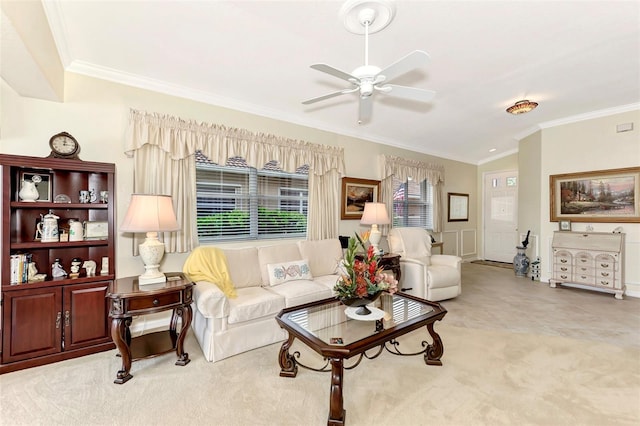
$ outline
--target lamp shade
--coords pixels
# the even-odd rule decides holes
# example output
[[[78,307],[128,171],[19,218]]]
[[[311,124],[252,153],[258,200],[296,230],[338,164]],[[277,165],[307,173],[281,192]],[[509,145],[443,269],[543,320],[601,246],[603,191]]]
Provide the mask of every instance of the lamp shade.
[[[120,231],[129,232],[162,232],[175,231],[180,230],[173,207],[172,198],[167,195],[145,194],[132,194],[130,206],[120,227]]]
[[[366,202],[365,205],[362,217],[360,223],[365,225],[384,224],[389,224],[390,220],[387,212],[386,205],[383,203]]]

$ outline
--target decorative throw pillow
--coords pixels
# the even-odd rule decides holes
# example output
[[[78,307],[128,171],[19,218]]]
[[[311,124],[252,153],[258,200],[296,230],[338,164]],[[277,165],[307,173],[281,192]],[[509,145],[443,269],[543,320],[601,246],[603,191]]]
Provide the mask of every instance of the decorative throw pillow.
[[[273,264],[267,264],[267,267],[269,275],[269,283],[271,287],[288,281],[306,279],[313,279],[307,258],[303,260]]]

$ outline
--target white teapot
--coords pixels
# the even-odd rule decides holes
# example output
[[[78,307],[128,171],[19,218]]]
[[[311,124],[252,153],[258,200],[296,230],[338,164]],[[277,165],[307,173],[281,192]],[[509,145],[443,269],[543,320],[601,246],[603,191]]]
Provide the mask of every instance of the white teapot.
[[[41,236],[41,242],[59,242],[58,225],[58,221],[59,217],[55,215],[49,210],[49,213],[43,216],[40,222],[38,223],[37,228]]]

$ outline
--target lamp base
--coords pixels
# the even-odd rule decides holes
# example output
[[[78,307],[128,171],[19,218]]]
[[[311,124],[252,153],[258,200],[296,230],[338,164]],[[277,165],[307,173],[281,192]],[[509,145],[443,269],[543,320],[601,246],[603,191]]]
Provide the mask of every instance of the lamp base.
[[[159,270],[160,263],[164,254],[165,248],[164,244],[157,239],[157,232],[147,232],[145,241],[139,245],[139,250],[140,256],[145,266],[145,272],[139,276],[138,281],[139,285],[162,283],[166,283],[166,276],[161,272]]]
[[[381,233],[378,228],[377,224],[373,224],[370,231],[369,240],[370,244],[373,246],[375,254],[380,254],[380,249],[378,246],[381,240]]]
[[[163,283],[167,282],[166,277],[163,273],[160,273],[160,275],[153,276],[149,276],[145,277],[144,275],[139,276],[138,279],[138,285],[142,286],[152,284]]]

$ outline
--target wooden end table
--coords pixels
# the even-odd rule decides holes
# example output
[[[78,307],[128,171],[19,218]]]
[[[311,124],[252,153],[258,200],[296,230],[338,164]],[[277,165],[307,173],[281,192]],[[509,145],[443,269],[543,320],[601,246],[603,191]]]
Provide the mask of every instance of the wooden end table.
[[[138,277],[129,277],[117,279],[110,285],[106,296],[109,300],[109,315],[111,319],[111,336],[119,351],[122,361],[122,367],[113,383],[122,384],[134,377],[130,374],[132,361],[164,354],[175,350],[178,358],[175,365],[184,366],[190,362],[188,353],[184,352],[184,340],[192,319],[192,290],[194,283],[181,273],[167,273],[167,283],[153,284],[142,286],[138,286]],[[173,309],[169,330],[145,334],[132,340],[130,330],[133,316],[142,315],[159,312]],[[180,332],[176,331],[179,316],[182,320]]]

